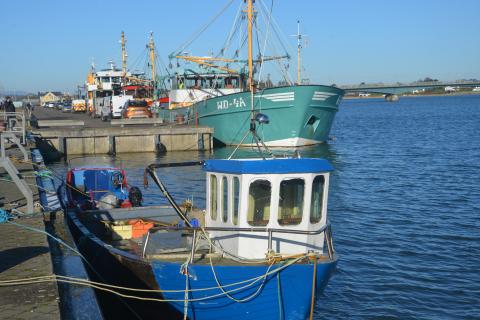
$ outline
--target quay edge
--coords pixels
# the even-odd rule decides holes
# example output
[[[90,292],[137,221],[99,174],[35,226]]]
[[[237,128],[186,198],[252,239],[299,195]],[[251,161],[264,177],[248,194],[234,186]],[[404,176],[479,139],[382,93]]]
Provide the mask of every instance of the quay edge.
[[[208,127],[180,126],[158,126],[142,127],[133,126],[129,127],[89,128],[73,128],[69,127],[59,128],[49,128],[33,129],[32,134],[36,136],[37,146],[43,154],[47,154],[56,153],[61,156],[87,154],[110,154],[136,152],[195,151],[193,150],[206,151],[213,149],[213,129]]]

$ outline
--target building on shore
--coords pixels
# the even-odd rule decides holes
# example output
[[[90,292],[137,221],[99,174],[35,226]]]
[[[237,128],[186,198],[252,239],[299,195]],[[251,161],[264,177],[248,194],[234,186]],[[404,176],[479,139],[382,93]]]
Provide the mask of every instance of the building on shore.
[[[40,98],[40,104],[43,105],[52,102],[58,102],[62,100],[63,94],[60,92],[48,91],[50,92],[39,92],[38,95]]]

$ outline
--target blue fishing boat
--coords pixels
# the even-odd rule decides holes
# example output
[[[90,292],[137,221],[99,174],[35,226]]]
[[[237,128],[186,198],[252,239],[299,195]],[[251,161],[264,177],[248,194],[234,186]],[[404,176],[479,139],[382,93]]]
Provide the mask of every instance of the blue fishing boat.
[[[125,170],[112,166],[90,165],[75,167],[68,170],[66,179],[65,188],[68,207],[76,207],[82,210],[89,210],[99,208],[128,207],[132,207],[132,199],[136,206],[141,204],[141,193],[137,187],[130,188],[127,182],[126,174]],[[136,197],[139,191],[140,196]]]
[[[329,176],[333,168],[325,159],[282,158],[260,158],[256,159],[228,159],[168,164],[153,164],[147,167],[146,172],[160,188],[172,205],[161,207],[117,208],[105,210],[80,211],[73,209],[67,211],[68,222],[84,256],[97,262],[97,272],[102,273],[102,280],[111,284],[133,288],[135,297],[124,301],[142,318],[152,318],[167,314],[168,318],[211,319],[304,319],[313,312],[313,307],[335,268],[337,260],[332,243],[331,230],[327,218],[327,207]],[[158,168],[182,166],[201,165],[206,174],[206,207],[203,211],[186,204],[179,206],[157,174]],[[133,226],[141,220],[140,231]]]

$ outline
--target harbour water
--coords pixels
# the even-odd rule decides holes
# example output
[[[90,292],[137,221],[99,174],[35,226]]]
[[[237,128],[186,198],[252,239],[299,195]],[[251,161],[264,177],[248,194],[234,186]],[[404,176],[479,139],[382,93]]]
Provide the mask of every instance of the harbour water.
[[[346,100],[342,102],[332,132],[334,139],[325,145],[299,150],[303,157],[323,157],[329,159],[335,167],[330,186],[329,218],[333,226],[334,244],[340,259],[337,272],[331,280],[316,307],[315,317],[325,319],[480,319],[480,95],[461,96],[401,98],[399,102],[389,103],[380,99]],[[172,152],[162,155],[150,153],[120,155],[123,165],[126,169],[130,185],[143,186],[143,168],[150,163],[202,159],[211,157],[224,158],[234,149],[224,148],[210,152]],[[204,174],[199,167],[163,169],[158,172],[175,197],[180,201],[190,197],[198,207],[204,206]],[[143,191],[146,204],[166,203],[155,186]],[[58,162],[49,166],[60,174],[65,174],[65,164]],[[237,156],[252,156],[254,151],[243,148]]]

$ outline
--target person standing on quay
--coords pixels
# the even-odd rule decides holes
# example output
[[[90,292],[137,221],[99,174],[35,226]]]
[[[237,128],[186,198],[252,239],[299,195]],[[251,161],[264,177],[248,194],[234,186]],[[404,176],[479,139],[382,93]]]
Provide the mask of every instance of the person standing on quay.
[[[7,96],[3,106],[3,108],[6,113],[15,112],[15,107],[11,99],[11,97]],[[13,119],[17,118],[13,114],[9,115],[7,114],[6,120],[7,118],[7,126],[8,130],[12,130],[15,124],[15,120]]]

